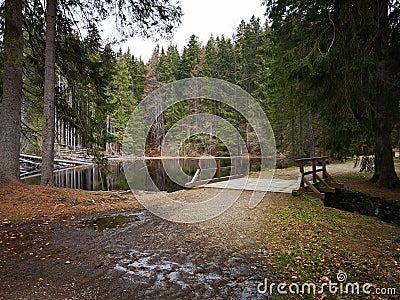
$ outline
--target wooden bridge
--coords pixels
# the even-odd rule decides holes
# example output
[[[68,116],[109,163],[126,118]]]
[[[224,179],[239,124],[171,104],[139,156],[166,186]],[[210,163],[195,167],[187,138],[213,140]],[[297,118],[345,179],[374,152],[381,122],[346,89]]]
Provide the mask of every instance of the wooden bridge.
[[[203,186],[208,183],[213,183],[222,182],[227,180],[238,179],[246,175],[245,164],[250,159],[243,157],[239,156],[225,157],[221,157],[205,156],[207,157],[192,158],[193,160],[197,160],[197,169],[191,181],[186,183],[185,187],[190,188],[196,187]],[[222,162],[229,160],[232,164],[224,166]]]
[[[236,179],[232,179],[228,181],[216,182],[206,184],[204,187],[209,188],[216,188],[233,189],[255,191],[273,192],[286,193],[292,193],[293,190],[298,188],[299,184],[297,180],[271,179],[266,179],[243,177]]]
[[[299,177],[300,186],[297,190],[293,190],[293,195],[300,195],[305,193],[310,194],[317,198],[324,199],[326,193],[334,193],[337,188],[343,189],[343,184],[339,183],[327,172],[326,168],[326,164],[328,157],[324,156],[323,157],[303,158],[295,160],[299,166],[300,170]],[[305,169],[307,163],[311,163],[311,170],[307,171]],[[317,174],[319,173],[323,174],[320,176]],[[319,169],[318,166],[322,166]]]
[[[335,188],[343,188],[343,185],[335,181],[328,173],[326,169],[326,162],[329,157],[324,157],[303,158],[295,160],[299,166],[300,172],[297,180],[274,179],[252,178],[244,174],[234,173],[231,175],[220,177],[221,169],[220,159],[216,158],[217,163],[215,168],[203,169],[198,169],[192,180],[185,186],[190,188],[195,187],[230,189],[271,192],[290,193],[294,195],[309,194],[318,198],[323,199],[326,192],[331,193],[335,192]],[[211,170],[211,174],[216,174],[215,178],[200,179],[202,171]],[[307,171],[306,168],[309,163],[312,170]],[[238,168],[234,166],[225,168]],[[318,173],[322,174],[320,177]]]

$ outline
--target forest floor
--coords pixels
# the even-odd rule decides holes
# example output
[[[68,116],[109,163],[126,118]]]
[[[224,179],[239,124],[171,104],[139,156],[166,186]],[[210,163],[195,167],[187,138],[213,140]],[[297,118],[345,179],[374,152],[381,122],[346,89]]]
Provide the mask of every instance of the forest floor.
[[[239,199],[229,210],[212,220],[195,224],[178,224],[161,219],[144,209],[132,193],[112,192],[93,192],[25,185],[1,184],[0,189],[0,299],[153,299],[157,298],[176,299],[287,299],[288,295],[280,296],[276,287],[279,283],[294,284],[314,283],[318,287],[316,295],[291,295],[297,299],[400,299],[400,226],[383,222],[376,218],[325,207],[321,202],[304,197],[293,197],[287,194],[267,193],[261,203],[254,209],[249,209],[247,204],[252,192],[244,191]],[[348,188],[400,201],[400,189],[390,190],[370,185],[367,175],[360,174],[347,163],[328,166],[328,170]],[[334,295],[325,285],[323,293],[318,293],[323,284],[338,283],[337,276],[338,272],[346,272],[347,283],[359,283],[360,294],[347,294],[339,288]],[[201,188],[170,193],[169,197],[184,201],[205,199],[215,194],[218,190]],[[276,170],[277,178],[297,179],[297,169]],[[257,287],[265,288],[265,279],[272,290],[273,296],[259,293]],[[362,285],[370,283],[370,295],[362,294]],[[393,293],[396,288],[396,295],[378,295],[379,292]]]

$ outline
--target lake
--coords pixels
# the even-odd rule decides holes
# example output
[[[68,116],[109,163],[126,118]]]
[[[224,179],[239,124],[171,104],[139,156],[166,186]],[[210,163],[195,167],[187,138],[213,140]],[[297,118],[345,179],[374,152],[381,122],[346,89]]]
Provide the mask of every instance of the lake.
[[[85,190],[96,191],[129,190],[130,188],[125,177],[122,161],[110,161],[107,168],[96,165],[88,166],[81,166],[54,171],[54,182],[56,187],[60,187]],[[163,164],[161,159],[146,159],[146,165],[149,173],[154,183],[160,191],[173,192],[185,188],[171,180],[164,169]],[[198,167],[198,160],[191,158],[183,158],[179,160],[182,170],[191,177],[193,177]],[[230,163],[230,159],[221,159],[221,169],[220,176],[227,176],[231,173],[229,169]],[[250,171],[260,171],[260,159],[252,158],[250,161]],[[41,177],[39,175],[21,180],[27,184],[40,184]]]

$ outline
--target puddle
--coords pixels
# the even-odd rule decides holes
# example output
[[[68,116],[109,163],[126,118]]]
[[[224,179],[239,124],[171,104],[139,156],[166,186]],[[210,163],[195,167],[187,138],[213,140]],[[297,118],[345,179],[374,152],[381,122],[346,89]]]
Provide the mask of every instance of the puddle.
[[[127,257],[119,260],[114,268],[117,271],[123,272],[123,278],[133,284],[142,286],[145,290],[171,290],[175,289],[194,293],[195,298],[206,298],[213,297],[217,295],[230,295],[235,299],[263,299],[263,295],[257,292],[257,286],[260,280],[255,278],[250,270],[247,263],[236,258],[222,265],[217,262],[213,262],[211,257],[206,261],[199,263],[198,257],[193,253],[185,253],[185,249],[175,249],[175,255],[169,257],[171,253],[167,253],[157,250],[152,251],[148,250],[142,252],[135,250],[131,251]]]
[[[136,213],[134,214],[122,214],[107,216],[103,216],[95,219],[85,220],[81,222],[81,227],[91,228],[97,231],[101,231],[109,229],[116,229],[128,227],[134,223],[140,222],[144,220],[142,216],[143,213]]]

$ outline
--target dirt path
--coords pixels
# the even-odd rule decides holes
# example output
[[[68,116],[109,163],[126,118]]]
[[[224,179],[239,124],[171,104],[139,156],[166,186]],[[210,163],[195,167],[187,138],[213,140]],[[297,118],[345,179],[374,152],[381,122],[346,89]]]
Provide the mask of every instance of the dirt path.
[[[375,219],[332,209],[283,194],[268,193],[256,209],[249,209],[247,205],[251,192],[245,191],[237,202],[226,212],[213,220],[197,224],[178,224],[163,220],[143,209],[133,196],[113,193],[97,193],[22,186],[22,190],[17,194],[19,187],[0,187],[0,299],[233,299],[266,299],[257,290],[257,285],[265,280],[307,280],[312,277],[317,282],[327,277],[334,278],[338,270],[347,270],[353,280],[369,280],[390,286],[398,282],[400,254],[399,242],[400,229]],[[212,189],[197,189],[176,192],[170,195],[184,201],[200,200],[218,192]],[[328,169],[332,174],[354,171],[350,162],[344,165],[330,165]],[[297,169],[277,170],[277,178],[297,176]]]
[[[256,299],[261,296],[257,291],[257,285],[268,275],[268,271],[262,268],[258,257],[262,234],[263,214],[273,202],[267,201],[256,210],[247,209],[247,201],[250,194],[245,192],[237,203],[226,213],[211,221],[193,225],[172,223],[161,219],[142,209],[128,210],[111,219],[112,214],[91,215],[83,218],[65,219],[59,222],[38,221],[25,223],[18,226],[9,225],[0,228],[1,243],[0,248],[0,281],[1,299],[101,299],[168,298],[202,299],[212,297],[240,299]],[[180,193],[190,197],[190,193],[198,193],[199,189]],[[275,194],[274,201],[281,202],[285,199]],[[203,190],[202,195],[213,192]]]
[[[329,164],[326,166],[327,170],[328,173],[332,175],[345,174],[353,174],[358,172],[358,168],[354,168],[354,163],[352,160],[344,163],[337,163]],[[297,179],[299,172],[299,168],[297,167],[293,167],[289,168],[283,169],[278,169],[275,171],[274,178],[289,179]],[[305,168],[309,168],[311,167],[307,167]]]

